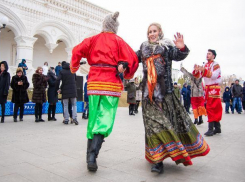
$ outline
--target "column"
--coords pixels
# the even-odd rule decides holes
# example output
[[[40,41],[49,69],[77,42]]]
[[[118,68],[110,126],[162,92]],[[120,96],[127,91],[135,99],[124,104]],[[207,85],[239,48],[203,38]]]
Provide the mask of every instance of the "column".
[[[29,69],[33,67],[33,46],[37,38],[28,36],[18,36],[14,38],[17,44],[17,58],[16,56],[17,63],[16,61],[16,66],[20,63],[22,59],[26,59],[26,63]]]

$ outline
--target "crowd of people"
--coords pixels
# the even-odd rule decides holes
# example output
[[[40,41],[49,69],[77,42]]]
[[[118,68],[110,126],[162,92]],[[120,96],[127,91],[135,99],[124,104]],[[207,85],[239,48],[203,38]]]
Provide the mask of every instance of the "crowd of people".
[[[43,110],[43,104],[48,100],[49,105],[48,108],[48,121],[56,121],[55,115],[56,111],[56,105],[58,101],[58,94],[62,94],[62,100],[64,120],[63,123],[68,125],[70,119],[71,123],[79,124],[77,120],[77,106],[76,100],[77,96],[76,81],[76,74],[72,74],[70,68],[70,64],[65,61],[57,63],[59,64],[55,67],[49,67],[47,62],[44,63],[43,67],[38,67],[32,77],[33,91],[31,100],[35,105],[35,122],[42,122],[46,121],[42,118]],[[11,80],[8,70],[8,65],[6,61],[0,62],[1,66],[0,77],[0,100],[2,112],[1,117],[1,123],[4,123],[5,117],[5,106],[9,92],[9,88],[12,87],[12,97],[11,101],[14,105],[13,121],[17,123],[17,116],[19,110],[19,121],[23,121],[24,109],[24,104],[29,102],[28,89],[30,84],[26,76],[26,70],[28,70],[25,59],[22,59],[21,63],[19,63],[16,73]],[[85,94],[85,98],[86,106],[85,111],[88,111],[88,100]],[[87,116],[82,118],[87,119]],[[62,83],[60,86],[60,81]]]
[[[151,23],[147,29],[147,40],[142,43],[139,50],[135,52],[117,33],[119,24],[118,19],[119,11],[106,16],[103,22],[102,32],[94,36],[84,39],[81,43],[74,47],[70,64],[65,62],[60,63],[57,68],[49,67],[46,61],[43,67],[38,67],[32,78],[32,82],[34,87],[33,92],[32,102],[36,103],[35,110],[35,122],[42,122],[42,105],[46,100],[46,89],[48,85],[48,100],[49,104],[48,115],[48,120],[55,120],[55,110],[58,99],[58,93],[62,93],[62,100],[64,111],[64,124],[69,124],[69,116],[77,126],[76,100],[77,94],[75,73],[79,68],[81,59],[85,57],[91,66],[85,87],[86,112],[82,118],[88,118],[87,135],[87,151],[86,162],[89,171],[98,171],[97,159],[103,142],[112,132],[119,100],[123,89],[122,78],[130,81],[124,86],[127,93],[127,101],[129,105],[129,115],[132,116],[138,113],[138,107],[141,102],[143,119],[145,130],[145,159],[152,163],[151,172],[162,173],[164,169],[163,161],[169,157],[177,164],[181,163],[186,166],[192,165],[192,159],[199,156],[206,156],[211,149],[194,124],[198,125],[203,124],[203,115],[208,116],[208,130],[204,135],[211,136],[221,132],[222,108],[220,94],[221,70],[219,65],[215,60],[217,55],[215,50],[209,49],[206,56],[207,61],[204,66],[195,64],[191,73],[182,67],[181,71],[190,78],[190,85],[185,84],[180,92],[177,83],[172,84],[172,61],[182,61],[187,57],[190,51],[184,42],[183,34],[177,33],[173,42],[164,36],[161,25],[157,23]],[[23,110],[23,104],[29,101],[27,91],[29,84],[23,71],[28,69],[23,60],[11,82],[14,96],[12,100],[17,105],[15,110]],[[226,105],[229,110],[229,104],[232,99],[232,114],[235,108],[241,114],[241,98],[245,93],[245,88],[240,88],[238,79],[235,84],[224,92]],[[10,79],[7,62],[1,62],[0,85],[0,101],[3,111],[7,98]],[[143,66],[143,79],[133,78],[134,74],[138,68],[140,62]],[[194,123],[189,115],[191,104],[194,115]],[[18,94],[26,95],[23,100],[19,99]],[[183,106],[181,102],[181,94],[183,98]],[[23,120],[23,112],[19,118]],[[16,121],[16,113],[13,120]]]

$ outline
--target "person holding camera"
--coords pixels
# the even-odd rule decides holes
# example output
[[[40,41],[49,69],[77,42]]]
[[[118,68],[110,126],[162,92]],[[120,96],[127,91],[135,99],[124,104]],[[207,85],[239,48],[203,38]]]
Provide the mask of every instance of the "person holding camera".
[[[16,75],[12,77],[11,83],[11,87],[13,90],[12,95],[12,99],[11,101],[16,104],[14,104],[14,117],[13,115],[14,122],[17,122],[17,113],[20,108],[19,121],[23,121],[24,105],[25,103],[29,102],[29,98],[28,95],[27,90],[29,86],[29,83],[26,76],[25,75],[22,68],[20,67],[18,67],[16,71]]]

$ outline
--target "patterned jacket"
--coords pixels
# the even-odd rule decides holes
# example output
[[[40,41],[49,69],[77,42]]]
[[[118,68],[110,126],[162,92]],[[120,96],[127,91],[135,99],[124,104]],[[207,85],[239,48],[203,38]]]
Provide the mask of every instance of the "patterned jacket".
[[[193,74],[189,72],[183,67],[179,70],[182,70],[180,71],[184,73],[183,74],[189,77],[190,77],[191,81],[191,97],[203,97],[204,95],[204,90],[202,81],[202,77],[198,78],[197,79],[194,75],[193,77]]]

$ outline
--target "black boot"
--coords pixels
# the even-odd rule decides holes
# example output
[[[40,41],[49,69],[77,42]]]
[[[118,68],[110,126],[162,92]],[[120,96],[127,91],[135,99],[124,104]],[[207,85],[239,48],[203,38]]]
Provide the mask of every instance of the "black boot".
[[[85,112],[83,112],[82,117],[82,119],[85,119],[85,114],[86,116]]]
[[[4,117],[1,118],[1,123],[4,123]]]
[[[163,168],[164,168],[163,162],[159,162],[161,163],[154,164],[151,169],[151,172],[155,172],[159,173],[159,174],[163,172]]]
[[[35,122],[39,122],[39,120],[36,116],[35,121]]]
[[[214,122],[209,122],[208,125],[208,131],[203,135],[209,136],[213,136],[213,132]]]
[[[197,124],[198,123],[198,119],[195,119],[194,122],[194,124]]]
[[[98,167],[97,164],[96,159],[99,153],[99,151],[101,148],[103,142],[104,136],[99,134],[96,134],[92,140],[90,147],[88,151],[87,163],[87,167],[89,171],[97,171]]]
[[[53,106],[54,105],[49,105],[48,110],[48,121],[52,121],[51,113]]]
[[[88,157],[90,146],[91,148],[92,139],[88,139],[87,144],[87,150],[86,161],[88,164]]]
[[[17,122],[17,118],[14,118],[13,121],[16,122]]]
[[[56,106],[57,105],[53,105],[52,110],[52,119],[53,121],[57,121],[56,117],[55,119]]]
[[[197,125],[201,125],[203,122],[202,116],[199,116],[199,123],[198,121]]]
[[[213,133],[215,135],[217,133],[221,133],[221,127],[220,122],[214,122],[214,125],[215,129]]]

